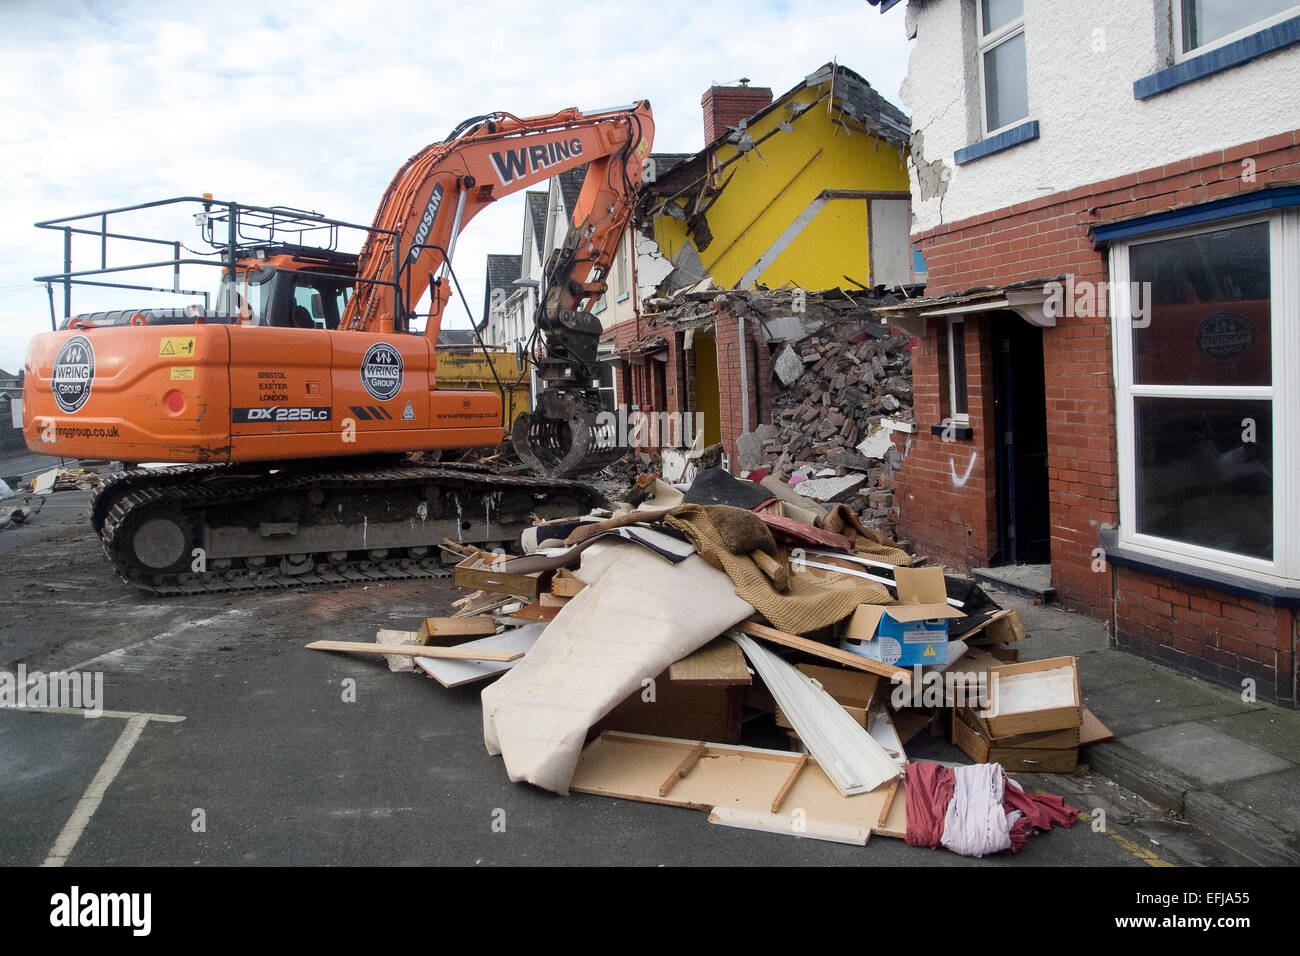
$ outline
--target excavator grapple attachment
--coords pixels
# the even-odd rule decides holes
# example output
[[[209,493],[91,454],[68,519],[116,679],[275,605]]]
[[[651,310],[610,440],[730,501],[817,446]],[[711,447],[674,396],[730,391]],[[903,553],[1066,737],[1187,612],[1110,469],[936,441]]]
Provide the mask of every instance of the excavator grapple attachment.
[[[541,393],[537,407],[533,412],[520,414],[514,422],[511,438],[516,453],[528,468],[545,477],[560,477],[591,474],[600,470],[617,460],[623,454],[616,441],[615,426],[612,422],[600,422],[600,408],[581,395],[548,390]]]

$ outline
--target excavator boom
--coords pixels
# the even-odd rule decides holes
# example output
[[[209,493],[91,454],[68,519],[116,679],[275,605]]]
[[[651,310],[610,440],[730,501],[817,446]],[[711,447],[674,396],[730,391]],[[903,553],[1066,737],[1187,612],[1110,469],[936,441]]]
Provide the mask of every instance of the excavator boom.
[[[633,209],[654,133],[649,103],[643,101],[625,107],[586,113],[572,109],[524,120],[501,112],[465,121],[444,141],[430,145],[406,161],[385,192],[358,262],[358,292],[348,304],[340,328],[364,331],[404,330],[413,314],[409,308],[428,290],[431,302],[424,334],[436,339],[450,291],[443,271],[465,226],[482,208],[499,198],[581,166],[588,167],[566,240],[546,266],[536,333],[528,345],[543,385],[533,412],[516,418],[512,431],[513,445],[525,464],[541,475],[555,476],[593,471],[618,455],[613,442],[597,432],[598,401],[596,351],[601,324],[585,307],[605,292],[604,278]]]

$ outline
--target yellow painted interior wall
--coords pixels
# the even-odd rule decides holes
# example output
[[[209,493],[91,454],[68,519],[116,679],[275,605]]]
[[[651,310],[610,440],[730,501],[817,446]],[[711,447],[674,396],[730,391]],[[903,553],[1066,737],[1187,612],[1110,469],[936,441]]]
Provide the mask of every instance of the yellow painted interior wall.
[[[713,334],[697,330],[694,336],[692,354],[695,365],[695,407],[690,410],[701,413],[703,417],[704,447],[721,442],[720,396],[717,364],[716,343]]]
[[[823,189],[898,191],[906,195],[909,185],[903,152],[857,129],[848,132],[834,123],[823,101],[792,121],[794,133],[779,132],[722,172],[723,179],[734,170],[735,175],[706,215],[714,239],[699,255],[717,285],[732,288],[769,246]],[[789,282],[806,289],[824,289],[845,285],[845,275],[866,283],[869,266],[866,200],[832,200],[757,280],[772,288]],[[656,241],[670,259],[690,240],[684,222],[663,214],[655,223]],[[783,104],[748,129],[756,140],[791,115]],[[734,147],[726,144],[717,149],[719,163],[737,155]],[[803,90],[790,100],[814,101],[817,90]],[[820,149],[822,154],[795,179],[795,175]]]

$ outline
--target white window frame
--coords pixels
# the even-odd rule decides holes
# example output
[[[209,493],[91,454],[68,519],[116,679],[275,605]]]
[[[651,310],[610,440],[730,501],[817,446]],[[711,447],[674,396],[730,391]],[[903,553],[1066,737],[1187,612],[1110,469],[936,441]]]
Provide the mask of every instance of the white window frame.
[[[1182,51],[1184,17],[1183,8],[1185,0],[1171,0],[1172,28],[1172,46],[1175,62],[1181,62],[1195,58],[1209,51],[1226,45],[1258,32],[1262,30],[1300,15],[1300,3],[1295,4],[1289,9],[1262,19],[1220,39],[1212,41],[1187,51]],[[1249,0],[1239,0],[1239,2],[1249,2]]]
[[[975,0],[977,40],[977,60],[982,139],[986,139],[1006,130],[1014,128],[1030,121],[1032,110],[1027,109],[1025,116],[995,129],[988,129],[987,91],[985,79],[984,54],[1017,35],[1025,33],[1025,17],[1022,4],[1022,15],[1003,27],[993,34],[986,37],[984,32],[982,0]],[[1028,78],[1026,65],[1026,93],[1028,102]],[[1181,0],[1173,0],[1176,4]]]
[[[966,354],[964,349],[962,353],[962,363],[965,370],[966,391],[965,400],[967,411],[963,413],[957,413],[957,388],[955,372],[956,354],[953,332],[956,324],[963,324],[963,344],[967,333],[964,318],[950,317],[947,322],[946,332],[948,394],[949,402],[948,407],[949,413],[948,417],[951,422],[961,425],[969,425],[969,370],[965,360]]]
[[[1286,480],[1300,464],[1300,447],[1286,439],[1300,421],[1300,382],[1293,371],[1300,367],[1300,210],[1289,208],[1267,214],[1230,218],[1113,243],[1110,254],[1113,375],[1116,389],[1116,419],[1120,525],[1117,539],[1121,548],[1201,568],[1215,567],[1264,584],[1293,585],[1300,579],[1300,485]],[[1210,232],[1260,222],[1269,223],[1271,320],[1271,386],[1134,385],[1128,251],[1135,245]],[[1261,559],[1136,532],[1136,496],[1134,399],[1141,397],[1264,399],[1272,402],[1273,532],[1273,560]]]

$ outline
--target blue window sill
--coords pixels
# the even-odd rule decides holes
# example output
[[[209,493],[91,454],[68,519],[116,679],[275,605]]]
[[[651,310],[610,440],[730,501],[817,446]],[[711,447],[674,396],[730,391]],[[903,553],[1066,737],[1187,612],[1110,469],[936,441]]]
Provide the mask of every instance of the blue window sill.
[[[1210,566],[1185,564],[1170,559],[1152,556],[1119,546],[1117,530],[1113,528],[1102,528],[1098,536],[1098,543],[1104,554],[1104,560],[1107,564],[1139,570],[1270,605],[1292,607],[1300,606],[1300,587],[1288,587],[1255,581],[1235,575],[1227,570]]]
[[[961,166],[983,157],[1015,146],[1039,138],[1039,121],[1032,120],[971,145],[957,150],[954,155],[956,165]]]
[[[1134,84],[1134,97],[1139,100],[1148,98],[1202,78],[1234,67],[1300,42],[1300,17],[1295,17],[1243,38],[1137,80]]]
[[[630,293],[626,292],[623,292],[616,297],[616,302],[620,303],[626,300],[630,297]]]
[[[592,314],[598,315],[604,311],[607,307],[606,301],[602,299],[592,310]]]

